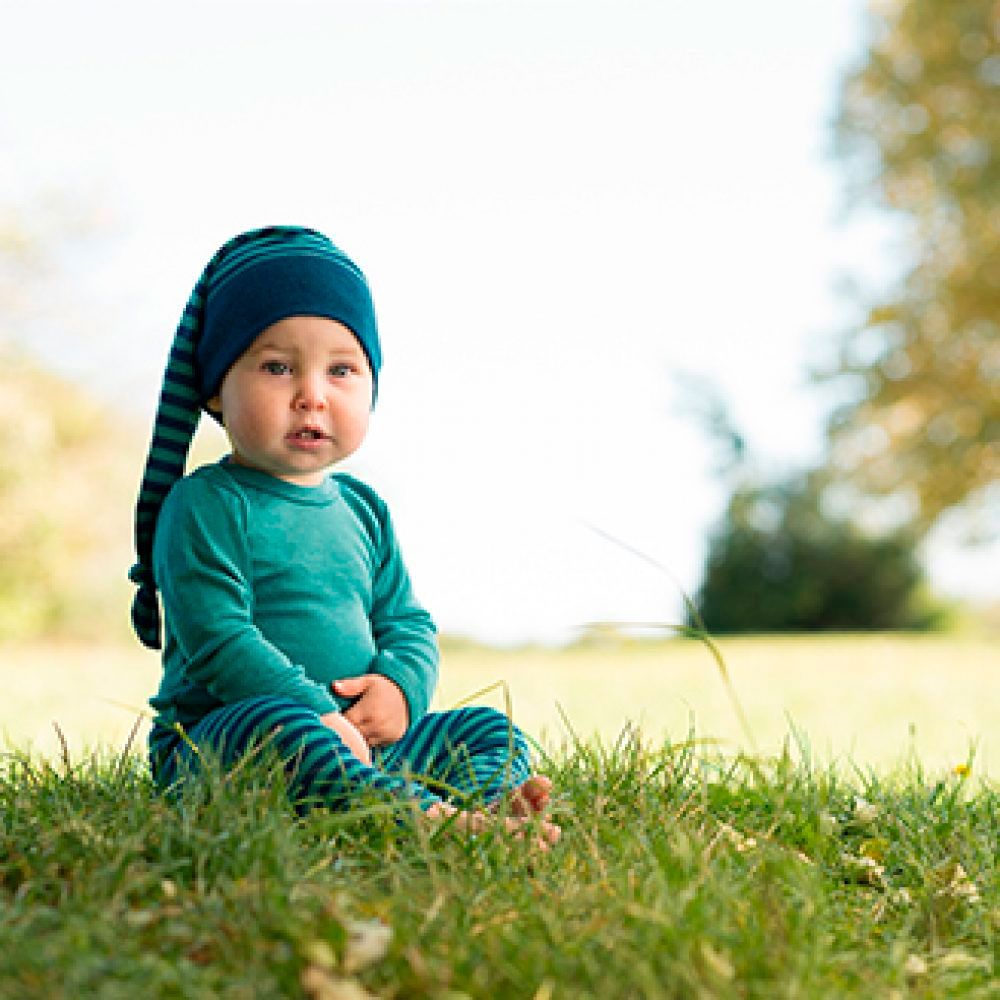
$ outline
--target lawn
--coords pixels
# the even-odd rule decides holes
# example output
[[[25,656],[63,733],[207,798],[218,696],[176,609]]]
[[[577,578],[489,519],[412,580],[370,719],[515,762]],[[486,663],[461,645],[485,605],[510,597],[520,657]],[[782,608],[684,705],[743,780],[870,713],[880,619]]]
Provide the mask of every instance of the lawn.
[[[547,854],[528,854],[524,843],[488,831],[473,839],[376,803],[347,814],[315,811],[300,820],[284,804],[277,774],[254,762],[227,780],[212,777],[175,804],[153,796],[145,769],[132,757],[50,765],[16,755],[0,760],[0,996],[27,1000],[297,997],[312,1000],[367,1000],[371,998],[554,998],[993,997],[1000,995],[1000,875],[996,850],[1000,801],[996,790],[960,773],[932,781],[917,770],[848,780],[803,762],[796,753],[768,761],[723,761],[688,743],[646,750],[626,738],[608,750],[578,745],[544,764],[558,790],[553,816],[563,825],[563,840]]]
[[[996,737],[1000,699],[1000,649],[994,638],[874,636],[740,638],[719,642],[734,690],[744,710],[758,751],[776,753],[793,724],[807,736],[818,760],[886,769],[916,752],[929,769],[946,770],[965,760],[974,745],[976,773],[1000,777],[1000,738]],[[446,641],[437,706],[446,707],[486,687],[494,688],[481,699],[502,708],[506,698],[498,683],[506,685],[516,721],[548,746],[558,748],[568,735],[564,715],[578,735],[614,739],[627,723],[637,724],[647,740],[686,738],[693,724],[700,736],[719,739],[725,749],[751,748],[715,663],[705,646],[689,641],[624,641],[615,639],[562,649],[494,650]],[[157,656],[133,646],[86,647],[48,644],[0,650],[6,677],[18,677],[0,704],[0,727],[9,744],[53,755],[60,747],[52,722],[56,720],[74,752],[96,745],[121,746],[158,679]]]
[[[694,643],[591,643],[584,648],[511,653],[447,646],[443,704],[503,679],[516,715],[547,745],[540,766],[555,781],[554,817],[564,828],[561,843],[544,855],[489,829],[472,839],[451,828],[431,828],[404,804],[368,801],[350,813],[292,813],[263,754],[228,778],[212,774],[175,802],[154,795],[142,759],[118,752],[156,672],[155,659],[129,650],[38,647],[4,651],[8,678],[19,672],[2,709],[10,743],[51,750],[49,756],[17,749],[0,756],[0,996],[21,998],[302,997],[313,1000],[528,998],[1000,997],[1000,796],[982,755],[965,768],[970,740],[995,726],[996,663],[986,642],[876,638],[738,641],[722,645],[760,754],[739,754],[740,728],[713,659]],[[720,736],[720,744],[687,741],[692,713],[702,734]],[[65,732],[70,757],[63,757],[51,719]],[[789,741],[788,711],[802,729]],[[100,743],[105,749],[85,755],[77,747]],[[556,705],[581,737],[572,738]]]

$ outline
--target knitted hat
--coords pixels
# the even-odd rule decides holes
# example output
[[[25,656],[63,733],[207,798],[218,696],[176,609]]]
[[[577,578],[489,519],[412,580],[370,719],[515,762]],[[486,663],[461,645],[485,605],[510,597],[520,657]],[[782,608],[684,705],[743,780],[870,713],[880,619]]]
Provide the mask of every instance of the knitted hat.
[[[152,438],[136,508],[135,541],[138,559],[128,576],[139,588],[132,605],[132,624],[144,646],[160,648],[160,618],[152,567],[152,546],[158,515],[168,491],[184,474],[187,455],[202,408],[217,392],[228,369],[267,327],[292,315],[313,315],[338,320],[353,332],[367,356],[373,376],[373,400],[382,359],[374,310],[368,285],[360,269],[321,233],[298,227],[270,227],[242,233],[223,245],[209,261],[196,284],[181,317],[167,363]]]

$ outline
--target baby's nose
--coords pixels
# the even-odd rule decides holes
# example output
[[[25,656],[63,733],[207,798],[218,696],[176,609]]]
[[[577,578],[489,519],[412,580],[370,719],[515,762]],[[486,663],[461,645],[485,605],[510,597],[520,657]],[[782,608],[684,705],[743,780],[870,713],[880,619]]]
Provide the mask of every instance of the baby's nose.
[[[318,379],[304,378],[301,383],[295,398],[295,408],[306,410],[322,408],[325,404],[323,388]]]

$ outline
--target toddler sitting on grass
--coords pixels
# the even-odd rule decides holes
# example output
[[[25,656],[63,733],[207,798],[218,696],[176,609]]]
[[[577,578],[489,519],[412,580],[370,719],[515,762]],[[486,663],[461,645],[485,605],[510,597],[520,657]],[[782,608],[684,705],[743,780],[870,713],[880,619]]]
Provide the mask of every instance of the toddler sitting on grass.
[[[170,353],[136,512],[137,561],[129,576],[138,585],[132,622],[144,645],[163,649],[163,680],[151,703],[157,713],[150,737],[150,760],[157,785],[168,787],[196,771],[204,749],[230,767],[266,740],[284,761],[290,794],[297,807],[346,808],[356,792],[366,789],[412,799],[426,815],[474,833],[494,822],[498,806],[506,829],[545,850],[559,838],[559,827],[545,819],[550,780],[531,773],[525,736],[502,714],[483,706],[429,713],[439,667],[434,622],[415,598],[386,505],[371,488],[346,473],[329,471],[361,446],[376,397],[381,351],[369,287],[360,269],[322,234],[300,227],[272,227],[241,234],[224,245],[207,264],[185,308]],[[223,460],[184,475],[186,456],[202,408],[225,428],[232,450]],[[163,597],[162,629],[156,591]]]

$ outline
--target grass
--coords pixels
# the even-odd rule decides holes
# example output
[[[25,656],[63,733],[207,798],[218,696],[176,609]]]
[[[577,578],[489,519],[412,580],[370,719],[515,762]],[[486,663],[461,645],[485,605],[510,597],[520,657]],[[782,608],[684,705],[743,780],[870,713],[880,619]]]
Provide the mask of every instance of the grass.
[[[493,651],[449,645],[439,705],[503,679],[524,728],[547,735],[539,751],[543,770],[554,778],[563,840],[548,856],[528,855],[521,844],[489,833],[470,840],[446,830],[435,834],[383,803],[363,804],[353,813],[295,815],[283,801],[282,776],[260,761],[229,778],[215,774],[177,803],[158,798],[126,733],[156,676],[155,659],[118,648],[31,647],[5,650],[4,664],[25,680],[8,693],[2,715],[12,749],[0,756],[0,997],[305,997],[311,1000],[356,1000],[367,997],[884,997],[1000,997],[1000,793],[988,774],[990,710],[996,703],[995,649],[983,641],[879,637],[814,640],[732,640],[721,647],[760,750],[749,753],[711,659],[694,643],[591,642],[570,650]],[[876,761],[870,756],[872,728],[888,747]],[[25,733],[47,734],[50,744],[26,749]],[[718,741],[693,739],[691,717]]]
[[[996,637],[873,635],[765,636],[716,640],[759,751],[778,754],[792,724],[809,733],[815,758],[833,762],[849,774],[855,761],[887,771],[907,762],[914,752],[929,770],[943,773],[964,760],[975,744],[977,773],[1000,778],[1000,742],[996,735],[1000,685]],[[609,638],[560,649],[486,650],[479,648],[445,650],[439,700],[444,705],[502,678],[509,687],[516,718],[524,727],[558,748],[565,734],[560,707],[580,734],[596,733],[611,742],[626,724],[635,724],[649,740],[675,739],[694,723],[699,733],[717,738],[726,751],[751,750],[712,658],[700,642],[680,640],[628,640]]]
[[[855,760],[887,772],[917,754],[928,770],[942,775],[967,758],[971,744],[976,746],[976,774],[1000,777],[1000,741],[996,736],[1000,687],[996,637],[858,635],[826,637],[761,637],[720,640],[719,645],[760,751],[778,754],[792,723],[809,733],[815,758],[836,763],[848,774]],[[559,710],[565,711],[579,735],[613,741],[626,724],[639,725],[645,738],[657,742],[686,733],[693,721],[700,733],[718,738],[727,751],[750,750],[710,655],[698,642],[598,640],[563,649],[494,650],[448,642],[445,646],[437,707],[448,707],[473,692],[505,681],[517,721],[555,751],[567,735]],[[0,730],[14,748],[30,748],[56,759],[61,751],[52,722],[60,725],[75,755],[97,746],[121,746],[159,677],[158,656],[137,646],[44,644],[0,649],[5,671],[19,679],[0,700]],[[498,689],[486,699],[500,709],[505,703]]]
[[[471,840],[446,830],[433,834],[402,813],[375,804],[348,814],[313,813],[297,818],[282,800],[281,778],[262,761],[227,779],[215,774],[176,804],[154,796],[144,766],[130,753],[52,762],[16,752],[3,759],[0,784],[0,997],[308,997],[316,1000],[399,997],[927,997],[1000,996],[1000,871],[997,860],[999,796],[995,787],[959,772],[933,782],[915,765],[888,776],[857,772],[851,779],[815,765],[802,736],[773,759],[723,758],[694,741],[646,746],[627,728],[615,742],[578,742],[544,764],[556,783],[564,840],[549,855],[529,855],[520,843],[487,833]]]

